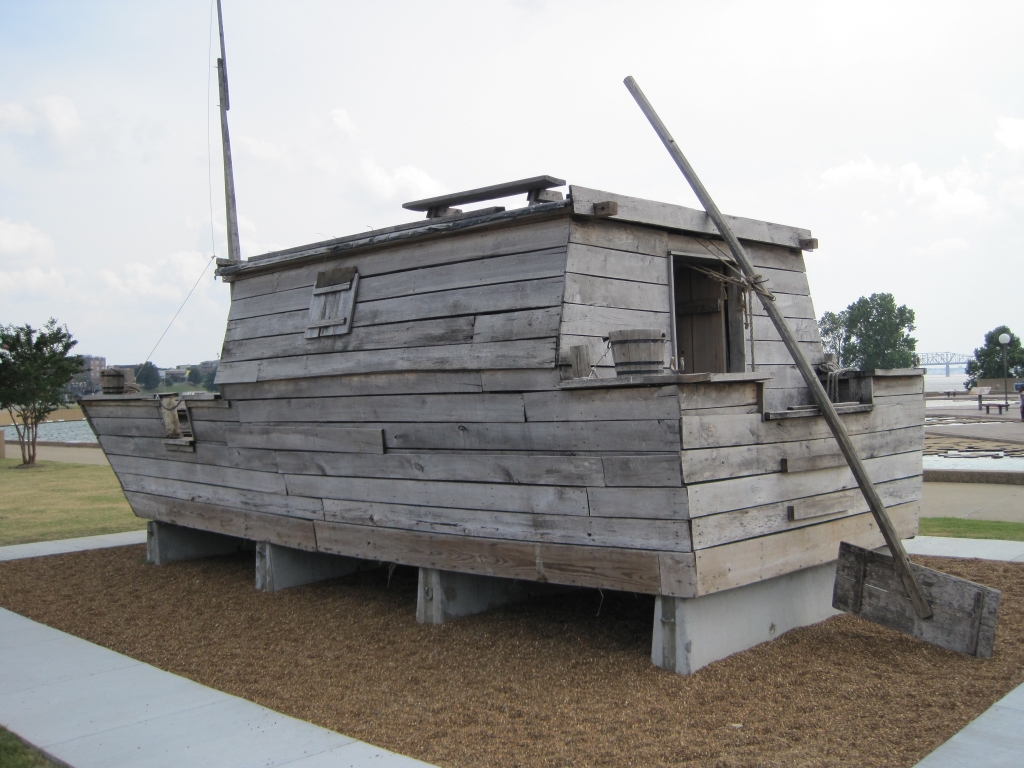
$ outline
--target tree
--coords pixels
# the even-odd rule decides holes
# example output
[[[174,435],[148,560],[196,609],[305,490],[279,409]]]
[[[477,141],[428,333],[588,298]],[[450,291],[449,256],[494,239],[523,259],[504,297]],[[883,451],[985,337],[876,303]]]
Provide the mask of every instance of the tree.
[[[219,392],[219,387],[215,384],[216,368],[208,373],[206,375],[203,379],[202,384],[207,391],[214,392]]]
[[[985,334],[983,347],[974,349],[974,359],[967,362],[965,370],[968,378],[965,382],[965,388],[970,389],[977,385],[978,379],[1002,379],[1004,374],[1003,363],[1003,350],[998,338],[1002,333],[1010,334],[1010,341],[1006,348],[1007,362],[1007,375],[1011,378],[1024,378],[1024,349],[1020,338],[1011,332],[1007,326],[1002,325]]]
[[[848,312],[844,310],[839,313],[825,312],[819,321],[819,327],[825,353],[835,354],[837,363],[844,365],[846,346],[850,340],[846,326]]]
[[[836,353],[841,366],[866,370],[878,368],[887,369],[913,367],[916,339],[909,335],[915,328],[915,312],[905,305],[897,305],[892,294],[882,293],[859,298],[839,314],[826,312],[819,321],[819,328],[826,351]]]
[[[69,352],[77,344],[65,326],[59,326],[53,317],[41,329],[33,329],[30,325],[18,326],[0,326],[0,408],[6,409],[14,422],[22,454],[23,465],[34,465],[36,461],[36,447],[39,424],[62,404],[61,391],[82,368],[83,358]]]
[[[158,370],[153,363],[148,361],[143,364],[134,368],[136,383],[142,388],[148,390],[153,390],[160,386],[161,381]]]
[[[189,370],[187,376],[187,381],[191,384],[196,385],[200,385],[202,382],[202,376],[200,372],[198,367],[194,367]]]
[[[897,306],[892,293],[873,294],[867,298],[862,297],[847,308],[847,326],[851,339],[845,351],[850,364],[862,370],[908,368],[913,367],[916,339],[909,335],[915,328],[915,312],[905,305]]]

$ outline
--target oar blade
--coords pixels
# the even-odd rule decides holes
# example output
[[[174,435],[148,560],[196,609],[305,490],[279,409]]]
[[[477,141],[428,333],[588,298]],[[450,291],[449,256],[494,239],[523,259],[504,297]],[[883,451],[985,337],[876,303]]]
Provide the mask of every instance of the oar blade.
[[[914,575],[933,611],[932,618],[923,620],[918,617],[890,556],[841,542],[833,596],[833,607],[913,636],[943,648],[984,658],[992,655],[1001,592],[997,590],[915,564],[910,564]]]

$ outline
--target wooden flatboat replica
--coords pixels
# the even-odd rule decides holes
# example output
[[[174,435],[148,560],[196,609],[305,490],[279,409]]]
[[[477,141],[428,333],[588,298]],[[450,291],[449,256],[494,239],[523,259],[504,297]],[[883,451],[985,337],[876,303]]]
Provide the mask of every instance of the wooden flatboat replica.
[[[716,659],[833,614],[833,584],[841,542],[873,550],[886,542],[821,408],[835,409],[900,538],[915,535],[922,489],[923,369],[828,372],[834,404],[819,402],[760,299],[769,294],[811,366],[825,362],[805,271],[804,251],[817,245],[807,230],[739,217],[717,223],[703,211],[575,186],[544,176],[407,204],[424,220],[253,257],[219,261],[218,275],[231,286],[231,305],[214,395],[105,394],[81,399],[85,412],[136,514],[149,520],[151,562],[214,554],[256,543],[257,587],[269,590],[331,577],[383,562],[420,567],[418,619],[436,623],[561,585],[656,594],[652,660],[685,674]],[[902,601],[887,622],[926,638],[940,622],[917,616],[893,569],[854,550],[835,583],[837,606],[866,615],[890,590]],[[961,650],[990,654],[998,594],[989,589],[956,620]],[[729,226],[760,278],[743,283],[722,228]],[[524,207],[459,211],[455,206],[526,194]],[[934,608],[943,599],[916,569]]]

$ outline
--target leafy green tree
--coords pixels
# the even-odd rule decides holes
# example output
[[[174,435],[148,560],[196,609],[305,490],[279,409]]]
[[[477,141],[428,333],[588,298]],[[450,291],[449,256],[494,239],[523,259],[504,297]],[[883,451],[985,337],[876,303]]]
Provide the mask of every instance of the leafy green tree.
[[[198,367],[194,367],[189,370],[187,376],[187,381],[191,384],[196,385],[200,385],[202,382],[202,376],[199,371]]]
[[[892,294],[882,293],[859,298],[839,314],[826,312],[818,322],[825,351],[837,354],[838,361],[842,366],[866,370],[878,368],[887,369],[913,367],[916,339],[909,335],[915,328],[915,312],[905,305],[897,305]]]
[[[845,364],[846,347],[850,340],[846,325],[848,312],[845,310],[838,313],[825,312],[818,322],[825,353],[835,354],[837,362],[841,365]]]
[[[77,344],[65,326],[58,326],[56,320],[52,318],[40,329],[33,329],[30,325],[18,326],[0,326],[0,408],[8,410],[17,432],[24,465],[34,465],[36,461],[36,447],[39,424],[62,404],[62,390],[81,370],[83,361],[81,356],[70,354],[70,350]]]
[[[142,388],[148,390],[153,390],[160,386],[161,380],[158,369],[152,362],[147,361],[141,365],[136,366],[134,370],[137,384]]]
[[[219,392],[219,388],[215,382],[216,370],[212,370],[203,379],[202,385],[207,391],[214,392]]]
[[[1011,378],[1024,378],[1024,351],[1020,337],[1012,333],[1007,326],[1002,325],[985,334],[983,347],[974,349],[974,359],[967,362],[965,369],[968,378],[965,382],[965,388],[970,389],[977,385],[978,379],[1000,379],[1004,376],[1003,361],[1003,349],[997,338],[1005,332],[1011,337],[1006,349],[1007,375]]]

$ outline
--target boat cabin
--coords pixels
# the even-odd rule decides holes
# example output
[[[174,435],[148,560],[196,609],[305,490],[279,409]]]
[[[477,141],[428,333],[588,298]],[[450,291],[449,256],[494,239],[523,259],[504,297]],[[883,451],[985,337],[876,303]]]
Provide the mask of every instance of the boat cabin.
[[[759,300],[731,279],[731,256],[703,211],[574,186],[547,176],[406,204],[427,215],[419,221],[220,264],[218,274],[231,288],[231,305],[214,395],[101,395],[83,398],[83,407],[136,515],[151,520],[151,557],[157,561],[215,551],[226,542],[256,542],[266,588],[278,562],[277,587],[337,572],[330,563],[397,563],[421,568],[420,619],[440,620],[555,584],[657,594],[654,661],[682,672],[830,612],[831,580],[840,541],[877,548],[883,540],[833,438]],[[923,370],[840,373],[838,409],[902,536],[915,534],[922,481]],[[808,230],[734,217],[731,224],[814,365],[824,361],[803,255],[817,245]],[[630,330],[654,331],[666,340],[658,372],[617,375],[609,335]],[[455,207],[523,194],[527,205],[461,211]],[[442,594],[450,582],[479,597],[474,609]],[[809,615],[792,601],[823,594]]]

